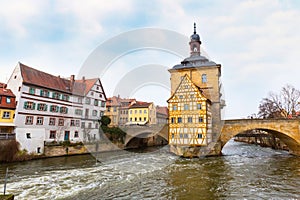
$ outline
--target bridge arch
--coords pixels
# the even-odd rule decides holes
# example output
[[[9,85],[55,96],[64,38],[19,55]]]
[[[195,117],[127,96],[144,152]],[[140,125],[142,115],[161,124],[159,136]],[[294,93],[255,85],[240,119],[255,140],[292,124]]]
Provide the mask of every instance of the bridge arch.
[[[222,149],[226,143],[232,138],[240,133],[247,131],[254,130],[262,130],[267,132],[277,137],[288,146],[292,154],[300,155],[300,125],[299,120],[274,120],[252,119],[245,119],[241,120],[226,120],[221,133],[220,137]]]

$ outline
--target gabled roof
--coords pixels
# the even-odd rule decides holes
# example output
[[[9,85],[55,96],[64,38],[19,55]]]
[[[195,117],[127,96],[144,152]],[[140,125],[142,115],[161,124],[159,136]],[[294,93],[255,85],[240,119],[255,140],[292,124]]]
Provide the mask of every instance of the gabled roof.
[[[186,80],[194,87],[196,91],[200,93],[201,95],[202,96],[210,102],[210,101],[203,92],[200,87],[199,87],[193,83],[187,74],[185,74],[180,83],[173,94],[167,101],[168,102],[176,95],[178,90],[181,86],[184,81]]]
[[[41,71],[25,65],[21,63],[19,63],[20,68],[22,77],[23,79],[23,83],[38,86],[49,89],[51,89],[67,93],[70,93],[78,95],[85,96],[92,88],[95,83],[99,80],[101,88],[104,94],[106,100],[106,96],[100,80],[98,79],[100,78],[87,79],[75,80],[70,79],[62,78],[59,76],[55,76]]]
[[[42,87],[60,91],[68,93],[71,93],[71,81],[66,79],[60,78],[62,77],[52,75],[35,69],[25,65],[21,63],[19,63],[20,68],[22,77],[23,79],[23,83],[33,85],[40,86]]]

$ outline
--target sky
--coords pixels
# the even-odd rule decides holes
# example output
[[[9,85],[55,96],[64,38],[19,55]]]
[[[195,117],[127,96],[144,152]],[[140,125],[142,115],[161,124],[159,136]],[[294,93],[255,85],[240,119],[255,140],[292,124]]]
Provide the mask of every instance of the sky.
[[[259,104],[262,98],[266,97],[270,91],[279,92],[280,88],[289,83],[300,90],[300,71],[298,58],[300,53],[300,1],[294,0],[225,0],[177,0],[144,1],[132,0],[115,0],[107,1],[91,0],[87,1],[79,0],[47,0],[39,1],[35,0],[11,1],[0,0],[0,82],[6,82],[18,62],[48,73],[68,77],[73,74],[78,78],[81,71],[95,50],[105,51],[105,58],[99,58],[98,64],[103,64],[107,54],[113,54],[119,56],[112,59],[101,73],[94,73],[100,77],[107,96],[115,95],[123,80],[139,79],[133,76],[139,69],[160,69],[164,77],[168,78],[168,69],[181,62],[183,58],[189,56],[188,47],[188,38],[193,32],[193,23],[197,23],[197,32],[200,36],[202,43],[201,47],[209,59],[222,65],[222,83],[224,87],[226,100],[225,119],[245,118],[253,113],[257,113]],[[129,41],[120,37],[132,32],[135,39],[140,36],[138,30],[163,30],[162,32],[172,31],[186,37],[186,46],[174,37],[157,39],[162,43],[171,45],[180,43],[177,54],[173,50],[158,48],[144,48],[132,50],[128,46]],[[150,77],[154,78],[153,84],[141,85],[133,89],[126,97],[135,97],[141,100],[152,101],[160,105],[166,105],[166,101],[170,95],[169,87],[165,83],[160,85],[160,78],[154,74],[147,76],[147,70],[143,70],[144,74],[138,78]],[[146,33],[148,40],[156,41],[158,36]],[[122,54],[118,51],[119,47],[127,47],[127,52]],[[137,46],[144,47],[142,43]],[[108,47],[103,44],[112,45]]]

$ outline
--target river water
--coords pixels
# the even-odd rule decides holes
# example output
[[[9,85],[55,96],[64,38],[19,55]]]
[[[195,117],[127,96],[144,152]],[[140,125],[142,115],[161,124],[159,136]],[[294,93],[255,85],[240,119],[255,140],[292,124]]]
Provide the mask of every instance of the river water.
[[[91,155],[87,155],[46,159],[20,163],[9,164],[0,166],[0,189],[2,193],[5,170],[9,166],[9,178],[6,192],[16,194],[15,199],[144,199],[300,199],[300,158],[290,155],[286,152],[231,141],[223,148],[223,157],[210,157],[198,159],[191,159],[179,158],[167,152],[166,148],[144,150],[140,152],[131,153],[124,151],[119,151],[111,153],[104,153],[97,155],[99,162]]]

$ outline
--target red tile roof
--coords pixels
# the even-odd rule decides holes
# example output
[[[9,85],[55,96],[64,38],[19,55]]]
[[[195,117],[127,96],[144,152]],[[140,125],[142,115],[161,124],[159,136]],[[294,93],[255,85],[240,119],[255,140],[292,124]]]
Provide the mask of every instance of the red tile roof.
[[[15,97],[15,96],[11,90],[10,89],[0,88],[0,95],[2,96]]]
[[[98,78],[91,79],[77,80],[62,78],[59,76],[55,76],[35,69],[31,67],[25,65],[21,63],[18,64],[20,64],[21,74],[23,79],[23,83],[42,87],[59,91],[67,93],[71,93],[84,96],[85,95],[89,92],[98,79]]]
[[[130,108],[148,108],[152,103],[138,101],[136,103],[130,106]]]
[[[169,116],[168,115],[168,108],[166,107],[156,106],[156,112],[161,114]]]

